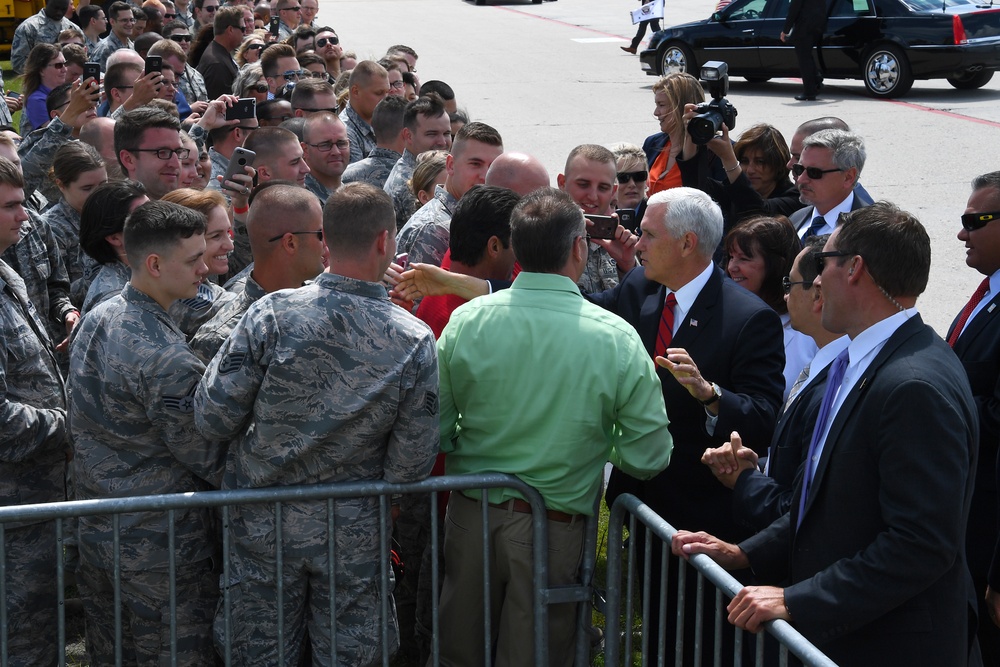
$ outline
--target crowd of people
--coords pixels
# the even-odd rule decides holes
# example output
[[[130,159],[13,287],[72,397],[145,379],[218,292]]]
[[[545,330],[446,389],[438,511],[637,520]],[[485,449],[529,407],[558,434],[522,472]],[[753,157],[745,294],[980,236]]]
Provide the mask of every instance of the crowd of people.
[[[840,118],[805,119],[790,136],[764,122],[696,144],[686,127],[705,95],[697,78],[673,73],[653,85],[655,132],[641,143],[608,136],[569,149],[562,173],[552,174],[529,152],[508,151],[500,130],[460,110],[450,85],[417,78],[415,49],[394,44],[380,60],[359,60],[317,16],[317,0],[248,4],[152,0],[81,6],[69,20],[69,0],[52,0],[16,32],[11,65],[23,74],[24,95],[0,97],[0,312],[5,504],[371,480],[406,483],[435,474],[510,472],[541,493],[549,526],[551,586],[575,582],[585,545],[583,524],[604,492],[604,465],[615,464],[604,499],[633,493],[682,532],[670,547],[680,558],[707,552],[748,585],[727,607],[730,622],[754,632],[774,617],[789,620],[839,664],[995,664],[1000,661],[997,467],[1000,327],[991,321],[1000,288],[1000,171],[975,179],[959,233],[970,267],[986,276],[944,341],[922,322],[914,304],[927,283],[931,242],[918,219],[887,202],[875,202],[860,182],[866,143]],[[396,497],[391,519],[380,514],[378,498],[299,502],[229,508],[227,579],[220,564],[222,527],[209,509],[80,517],[65,548],[83,604],[90,664],[154,664],[176,651],[179,665],[206,665],[227,645],[237,664],[373,664],[392,651],[401,665],[426,663],[437,595],[443,664],[532,664],[532,505],[511,489],[466,489],[435,505],[428,498]],[[56,535],[49,521],[5,526],[8,651],[16,664],[54,663]],[[573,664],[577,605],[563,602],[548,610],[551,663]],[[379,534],[392,529],[403,561],[391,591],[381,590]],[[643,632],[657,646],[661,568],[653,566],[642,582],[653,598]],[[483,636],[482,572],[489,571],[491,636]],[[444,519],[440,545],[429,545],[432,511]],[[441,589],[434,591],[432,548],[440,548]],[[630,543],[644,561],[647,537],[640,529]],[[677,630],[673,613],[663,620],[669,647]]]

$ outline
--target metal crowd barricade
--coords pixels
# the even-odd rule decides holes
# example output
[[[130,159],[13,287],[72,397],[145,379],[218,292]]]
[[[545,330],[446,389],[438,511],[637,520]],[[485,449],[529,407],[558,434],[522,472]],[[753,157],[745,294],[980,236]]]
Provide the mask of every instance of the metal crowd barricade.
[[[743,630],[730,627],[722,615],[722,594],[731,600],[744,586],[706,555],[693,555],[689,561],[679,560],[677,583],[677,609],[666,610],[667,559],[674,558],[670,551],[670,542],[677,530],[632,494],[623,494],[612,505],[608,527],[607,572],[607,618],[605,640],[607,665],[632,664],[633,586],[635,579],[636,549],[629,548],[625,604],[622,608],[623,530],[628,516],[630,538],[637,535],[637,521],[643,524],[646,531],[644,572],[647,582],[650,577],[652,541],[662,541],[661,572],[659,646],[651,660],[645,631],[640,646],[642,665],[682,664],[686,638],[694,641],[694,664],[708,664],[707,660],[703,661],[702,614],[706,578],[715,588],[716,611],[712,665],[731,664],[741,667],[743,659]],[[788,652],[801,660],[806,667],[836,667],[835,663],[784,620],[775,620],[766,624],[766,631],[780,643],[779,664],[783,667],[788,664]],[[695,619],[684,619],[687,563],[697,570],[697,612]],[[664,623],[667,613],[677,614],[676,644],[673,648],[673,661],[668,660],[669,647],[663,646]],[[720,637],[724,626],[735,632],[734,653],[731,660],[724,660]],[[759,667],[764,664],[764,633],[756,635],[755,664]],[[642,593],[642,616],[644,627],[650,611],[650,591],[647,586]],[[685,635],[685,622],[694,624],[694,632]],[[627,630],[622,632],[622,616]]]
[[[57,640],[60,667],[65,664],[66,636],[64,558],[65,535],[64,520],[73,517],[113,514],[115,554],[114,572],[116,607],[115,622],[116,664],[121,665],[121,609],[119,600],[122,571],[119,564],[118,514],[152,511],[169,513],[168,549],[169,553],[171,664],[176,665],[176,616],[174,512],[196,508],[220,508],[223,527],[228,525],[229,506],[249,504],[273,504],[276,517],[281,517],[282,502],[327,501],[330,577],[332,583],[335,558],[332,536],[335,530],[334,508],[337,499],[378,496],[380,500],[380,574],[382,591],[389,590],[389,538],[386,519],[390,510],[390,498],[395,495],[430,494],[432,500],[430,517],[432,556],[432,664],[439,664],[438,624],[439,556],[437,549],[440,519],[435,509],[439,492],[479,489],[502,488],[518,490],[531,505],[533,530],[534,652],[536,665],[548,664],[548,605],[572,602],[580,603],[580,625],[576,647],[577,665],[589,663],[588,628],[590,624],[591,581],[595,563],[596,518],[588,521],[586,549],[581,571],[581,583],[571,586],[548,587],[548,529],[545,505],[539,493],[515,476],[497,473],[434,477],[416,483],[396,484],[375,481],[245,490],[234,490],[74,501],[44,504],[0,507],[0,667],[8,666],[6,525],[12,521],[53,521],[56,534]],[[389,597],[383,594],[380,621],[383,666],[389,666]],[[224,605],[225,633],[224,664],[231,665],[231,603],[228,584],[220,595]],[[230,546],[229,530],[222,529],[223,581],[229,583]],[[335,601],[331,592],[332,663],[336,664],[336,640]],[[485,561],[489,561],[488,505],[483,503]],[[276,521],[277,571],[282,571],[281,521]],[[483,594],[485,636],[490,637],[489,595]],[[282,605],[278,605],[278,644],[281,651],[284,630]],[[484,570],[484,592],[489,588],[489,572]],[[280,598],[282,576],[276,578]],[[490,665],[490,657],[486,656],[483,664]]]

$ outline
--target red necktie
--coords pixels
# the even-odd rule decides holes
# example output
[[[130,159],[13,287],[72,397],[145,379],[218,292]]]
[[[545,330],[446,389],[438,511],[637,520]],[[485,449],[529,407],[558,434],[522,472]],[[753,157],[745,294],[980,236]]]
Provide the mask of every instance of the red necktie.
[[[987,276],[982,282],[972,296],[969,301],[961,312],[957,322],[948,340],[948,344],[953,348],[957,341],[973,311],[982,300],[989,289],[989,279]]]
[[[655,356],[665,356],[666,350],[670,345],[672,338],[672,333],[674,322],[674,314],[673,309],[677,302],[675,293],[671,292],[666,298],[665,305],[662,312],[655,349]]]

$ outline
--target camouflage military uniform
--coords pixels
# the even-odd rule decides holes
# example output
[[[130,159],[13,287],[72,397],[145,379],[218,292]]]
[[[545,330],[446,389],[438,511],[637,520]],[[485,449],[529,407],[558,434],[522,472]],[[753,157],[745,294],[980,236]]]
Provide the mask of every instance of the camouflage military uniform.
[[[233,219],[233,237],[234,249],[230,252],[228,264],[229,270],[225,277],[227,281],[224,288],[231,291],[228,282],[245,271],[253,264],[253,256],[248,231],[246,227],[244,214],[244,220]]]
[[[73,469],[79,499],[148,495],[208,490],[219,485],[226,451],[220,444],[200,438],[193,424],[193,393],[204,369],[174,322],[156,302],[127,283],[121,294],[99,305],[82,320],[71,344],[70,420],[74,447]],[[168,579],[168,515],[164,512],[120,514],[120,553],[125,663],[160,664],[169,656],[169,645],[160,644],[167,637],[168,599],[162,595]],[[218,538],[210,509],[177,510],[174,519],[178,593],[177,609],[179,665],[213,665],[211,622],[219,592],[212,574],[212,560],[217,554]],[[111,515],[80,518],[80,584],[87,617],[87,642],[92,664],[114,664],[113,527]]]
[[[589,248],[587,263],[586,267],[578,282],[578,286],[584,294],[595,293],[616,287],[619,282],[617,267],[615,262],[603,247],[591,242]]]
[[[120,49],[127,49],[134,50],[134,45],[131,39],[127,38],[124,43],[111,31],[99,44],[93,56],[93,62],[99,62],[102,72],[105,72],[107,68],[107,61],[111,54]]]
[[[42,216],[51,229],[68,274],[71,285],[71,301],[78,306],[82,304],[82,298],[74,300],[73,296],[80,293],[79,284],[97,263],[81,250],[79,237],[80,233],[80,214],[70,207],[63,199],[56,204]]]
[[[197,295],[190,299],[182,299],[173,303],[168,312],[183,333],[189,338],[195,334],[200,326],[212,318],[224,304],[236,297],[233,293],[227,292],[221,285],[208,281],[203,281],[199,286]]]
[[[206,85],[202,74],[190,66],[190,64],[185,63],[184,73],[178,73],[178,81],[179,89],[188,103],[192,104],[197,101],[209,101]]]
[[[419,202],[410,190],[409,183],[416,165],[416,156],[405,149],[403,153],[392,169],[383,187],[384,191],[392,197],[396,215],[397,230],[401,229],[415,212],[419,206]]]
[[[72,127],[63,123],[57,116],[44,128],[33,131],[23,139],[18,149],[18,155],[21,160],[21,167],[25,185],[24,189],[25,197],[29,198],[39,190],[51,202],[57,201],[63,196],[53,181],[48,176],[53,163],[56,151],[67,142],[72,140]],[[39,213],[43,209],[36,209]]]
[[[255,302],[212,361],[195,395],[196,424],[205,437],[232,440],[223,487],[246,488],[367,480],[416,481],[428,475],[438,448],[437,370],[434,337],[427,327],[389,301],[384,286],[326,273],[304,287],[268,295]],[[381,658],[380,615],[382,594],[379,587],[378,498],[337,500],[334,532],[337,665],[369,665]],[[282,503],[286,664],[297,665],[308,628],[313,664],[330,663],[328,540],[326,502]],[[271,506],[251,505],[234,507],[229,518],[234,557],[228,586],[232,596],[234,662],[241,665],[276,664],[275,517]],[[390,613],[390,652],[396,645],[395,613]],[[218,638],[223,617],[221,609],[215,623]]]
[[[226,290],[237,294],[242,291],[253,269],[253,264],[252,262],[237,273],[235,273],[222,287]],[[230,264],[232,267],[232,261],[230,258]]]
[[[33,47],[40,43],[56,44],[59,33],[65,30],[73,30],[83,35],[82,29],[65,16],[57,22],[47,18],[44,9],[23,21],[15,30],[11,50],[11,65],[14,72],[23,73],[26,60]]]
[[[241,292],[233,292],[237,296],[221,307],[213,317],[200,327],[190,343],[193,350],[201,359],[207,363],[213,358],[249,307],[267,293],[248,275]]]
[[[376,139],[371,125],[359,116],[349,104],[339,116],[346,126],[350,147],[350,163],[354,163],[368,157],[371,152],[376,148]]]
[[[87,51],[88,62],[93,62],[93,56],[96,50],[100,43],[101,39],[99,38],[93,41],[85,35],[85,47]]]
[[[50,339],[57,344],[66,337],[65,319],[67,314],[76,309],[69,298],[70,282],[54,235],[48,224],[36,214],[29,212],[30,220],[22,223],[19,242],[6,250],[2,256],[24,281],[29,299],[45,323]]]
[[[119,294],[130,278],[131,274],[130,268],[121,261],[102,265],[89,286],[80,312],[85,315],[99,304]]]
[[[45,328],[26,295],[24,283],[8,265],[0,261],[0,395],[0,422],[2,426],[2,455],[0,459],[0,506],[65,501],[65,477],[68,442],[66,428],[66,394]],[[55,527],[51,522],[5,524],[8,648],[11,665],[55,664],[56,600]]]
[[[304,181],[304,187],[318,197],[321,206],[325,206],[327,200],[332,193],[329,189],[312,176],[312,174],[307,174]]]
[[[393,150],[376,146],[367,157],[360,161],[349,165],[342,175],[342,183],[346,184],[358,181],[368,183],[379,188],[383,188],[393,168],[401,155]]]
[[[458,201],[441,185],[436,185],[434,198],[418,210],[398,233],[396,239],[399,253],[409,253],[408,261],[434,264],[439,267],[450,244],[450,224],[453,210]]]
[[[217,176],[224,176],[229,167],[230,159],[220,154],[213,148],[209,148],[209,155],[212,167],[211,175],[209,179],[208,187],[211,189],[222,191],[221,183],[218,181]]]

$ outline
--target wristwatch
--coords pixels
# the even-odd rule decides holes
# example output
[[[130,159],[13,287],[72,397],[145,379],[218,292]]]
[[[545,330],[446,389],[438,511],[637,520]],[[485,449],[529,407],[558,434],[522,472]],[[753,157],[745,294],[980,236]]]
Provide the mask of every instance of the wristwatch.
[[[713,395],[705,400],[698,400],[703,406],[707,407],[720,400],[722,395],[721,388],[714,382],[712,383]]]

